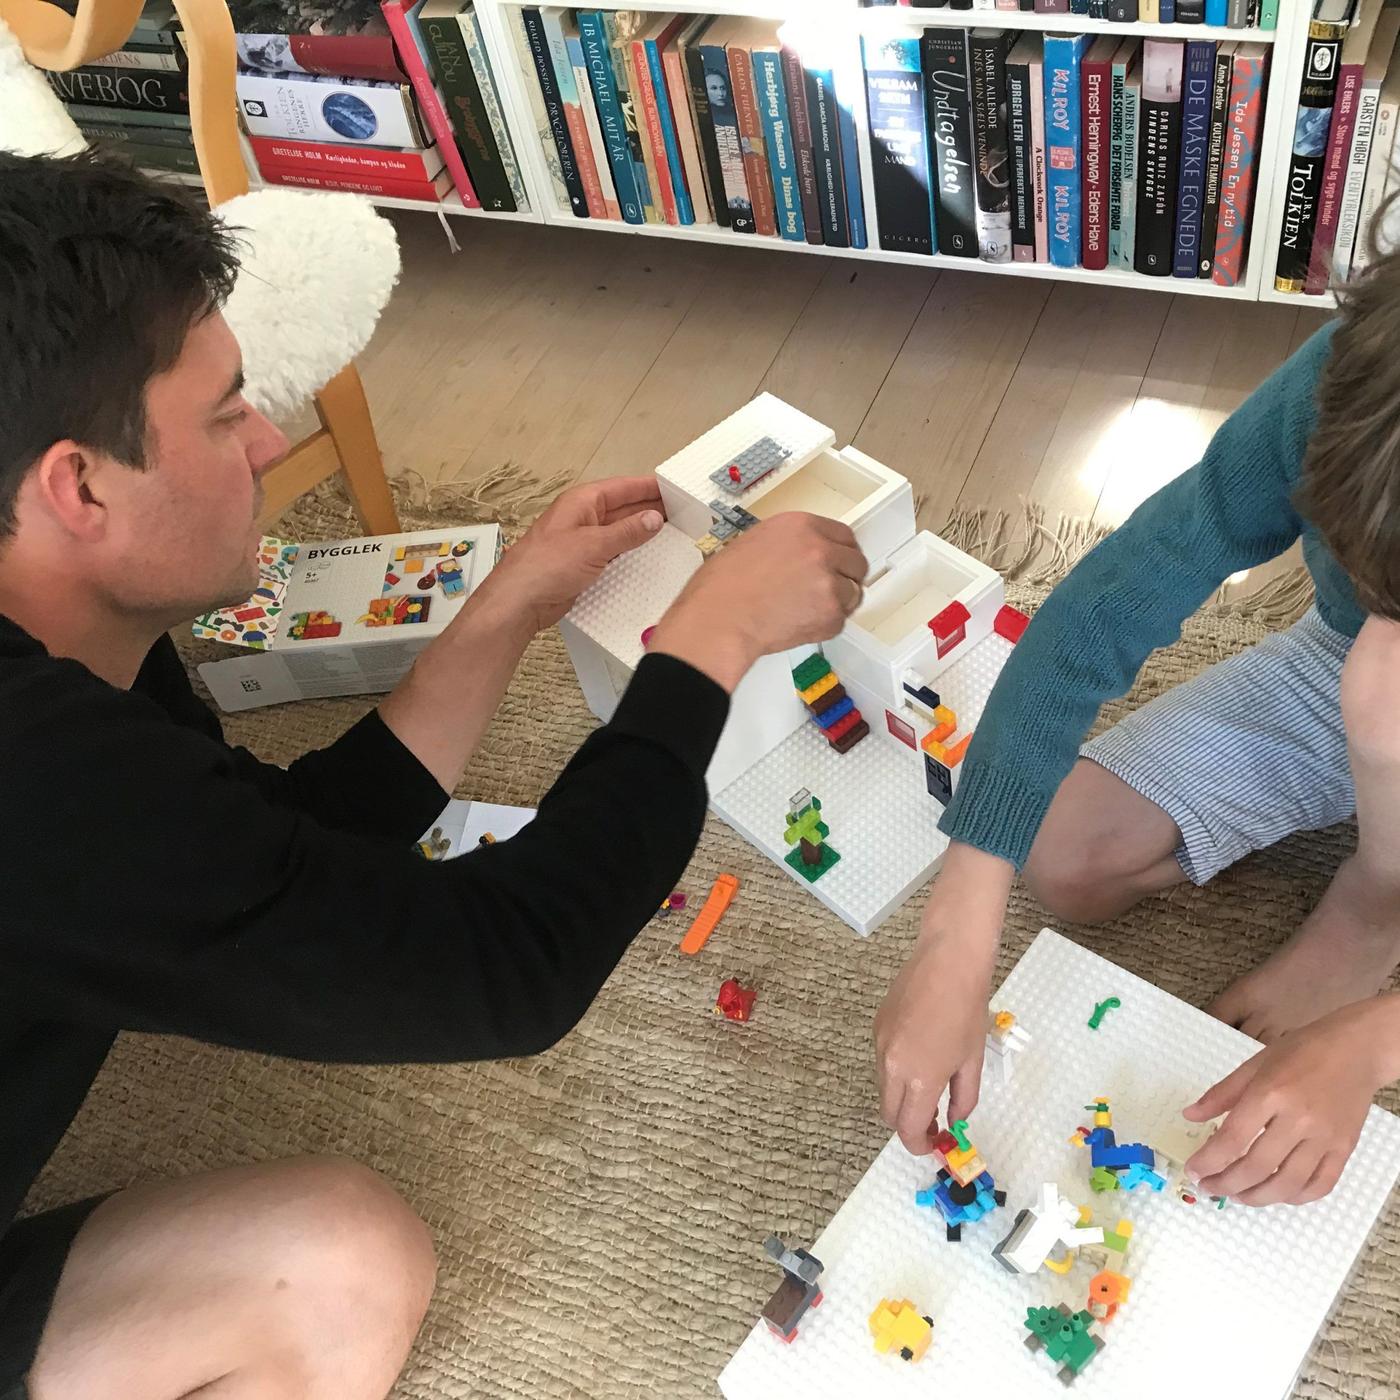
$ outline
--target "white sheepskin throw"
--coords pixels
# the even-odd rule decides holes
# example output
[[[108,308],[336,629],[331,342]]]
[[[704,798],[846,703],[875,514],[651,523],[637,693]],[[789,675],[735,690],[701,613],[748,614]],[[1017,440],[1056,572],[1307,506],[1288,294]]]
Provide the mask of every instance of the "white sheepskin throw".
[[[67,155],[82,150],[85,144],[78,129],[42,74],[27,62],[18,40],[4,21],[0,19],[0,147],[18,155]]]
[[[365,198],[350,194],[264,188],[228,201],[215,212],[238,232],[242,268],[224,313],[243,350],[248,401],[275,419],[290,416],[364,349],[400,272],[400,259],[395,230]],[[28,63],[13,32],[0,19],[0,147],[21,155],[68,155],[84,148],[84,139],[41,73]]]
[[[289,416],[365,348],[400,273],[400,258],[395,229],[366,199],[354,194],[264,188],[223,203],[215,212],[240,233],[242,269],[224,313],[244,352],[247,400],[273,419]]]

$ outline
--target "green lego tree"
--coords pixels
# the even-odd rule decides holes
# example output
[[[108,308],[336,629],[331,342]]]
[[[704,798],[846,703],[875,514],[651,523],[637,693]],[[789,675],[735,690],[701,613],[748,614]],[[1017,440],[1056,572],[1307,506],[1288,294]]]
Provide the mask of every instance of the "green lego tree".
[[[821,802],[803,788],[789,800],[784,837],[786,844],[796,847],[784,858],[787,864],[810,883],[816,880],[839,861],[840,855],[826,843],[825,839],[829,834],[829,828],[821,819]]]

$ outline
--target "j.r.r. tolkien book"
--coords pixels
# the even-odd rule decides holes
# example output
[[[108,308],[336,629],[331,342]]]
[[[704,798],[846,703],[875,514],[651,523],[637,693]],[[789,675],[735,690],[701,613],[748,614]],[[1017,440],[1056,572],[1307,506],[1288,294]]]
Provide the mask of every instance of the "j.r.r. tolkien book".
[[[737,233],[755,233],[754,207],[747,183],[743,149],[734,98],[727,51],[723,45],[723,30],[717,24],[706,31],[698,47],[703,67],[710,118],[715,134],[731,228]]]
[[[1342,193],[1356,121],[1358,100],[1361,91],[1367,55],[1381,15],[1381,0],[1361,0],[1341,47],[1339,57],[1338,80],[1313,243],[1304,290],[1309,294],[1322,294],[1334,274],[1333,255],[1338,226]]]
[[[1304,290],[1311,251],[1336,90],[1339,49],[1346,25],[1314,20],[1310,23],[1287,179],[1274,286],[1279,292],[1300,292]]]
[[[577,16],[581,43],[621,215],[624,222],[635,225],[643,224],[644,217],[636,181],[631,149],[628,142],[622,110],[618,98],[612,60],[601,13],[596,11],[578,11]]]
[[[1218,228],[1220,187],[1223,167],[1225,136],[1235,41],[1227,41],[1217,45],[1213,79],[1200,238],[1199,277],[1209,278],[1213,269],[1215,241]]]
[[[498,211],[515,212],[516,205],[482,101],[482,95],[467,52],[466,41],[459,23],[460,0],[428,0],[415,19],[429,54],[429,64],[436,79],[460,151],[483,208]]]
[[[1108,35],[1096,39],[1084,55],[1080,68],[1082,144],[1082,264],[1086,269],[1099,270],[1107,268],[1109,253],[1109,213],[1111,89],[1113,60],[1121,43],[1119,37]]]
[[[972,147],[971,102],[964,32],[950,28],[927,28],[921,42],[926,111],[926,125],[932,150],[931,165],[933,170],[938,253],[971,258],[979,257]]]
[[[1125,40],[1118,57],[1124,61],[1121,164],[1119,200],[1120,222],[1117,231],[1110,220],[1110,265],[1132,271],[1134,264],[1142,73],[1141,64],[1141,47],[1136,39]]]
[[[918,31],[901,29],[862,37],[869,129],[870,154],[880,246],[886,250],[931,254],[935,249],[936,227],[931,195],[932,183],[926,133],[923,81]]]
[[[1080,164],[1082,138],[1079,97],[1079,68],[1089,44],[1089,36],[1046,34],[1044,42],[1044,73],[1047,167],[1048,241],[1051,264],[1064,267],[1076,267],[1080,262],[1082,211]]]
[[[423,148],[429,144],[420,126],[408,86],[362,80],[342,80],[291,74],[240,73],[236,79],[236,92],[243,119],[249,134],[352,144]]]
[[[812,124],[807,99],[805,78],[799,56],[787,43],[782,43],[780,52],[802,203],[806,240],[812,244],[821,243],[823,238]]]
[[[51,87],[64,102],[132,110],[189,115],[188,75],[179,71],[174,72],[91,65],[67,71],[44,70]]]
[[[967,42],[970,79],[977,228],[980,259],[994,263],[1011,262],[1010,162],[1007,126],[1006,58],[1014,38],[1011,32],[993,29],[974,29],[968,32]]]
[[[1196,278],[1200,270],[1204,187],[1209,144],[1211,103],[1215,72],[1216,43],[1211,40],[1193,40],[1186,42],[1182,84],[1182,126],[1172,270],[1174,276]]]
[[[1144,42],[1141,105],[1141,124],[1134,261],[1135,270],[1146,275],[1167,276],[1171,273],[1181,126],[1181,86],[1184,62],[1184,45],[1179,41],[1149,39]]]
[[[1245,269],[1249,219],[1254,184],[1257,147],[1262,118],[1263,88],[1267,64],[1268,46],[1258,43],[1239,43],[1234,56],[1224,162],[1222,170],[1221,204],[1212,277],[1217,285],[1236,286]]]
[[[1013,260],[1036,261],[1036,202],[1037,144],[1040,149],[1039,165],[1042,188],[1040,225],[1043,231],[1043,121],[1042,42],[1038,34],[1024,34],[1006,58],[1008,142],[1011,166],[1011,233]]]

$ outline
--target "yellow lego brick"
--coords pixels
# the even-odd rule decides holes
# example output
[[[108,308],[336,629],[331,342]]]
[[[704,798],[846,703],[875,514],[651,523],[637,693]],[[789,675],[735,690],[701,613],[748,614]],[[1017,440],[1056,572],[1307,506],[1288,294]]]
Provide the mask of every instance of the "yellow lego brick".
[[[823,677],[805,690],[799,692],[799,696],[805,704],[810,704],[838,684],[837,678],[834,672],[829,671]]]
[[[948,746],[934,737],[940,732],[935,730],[927,734],[921,742],[921,748],[938,762],[943,762]]]

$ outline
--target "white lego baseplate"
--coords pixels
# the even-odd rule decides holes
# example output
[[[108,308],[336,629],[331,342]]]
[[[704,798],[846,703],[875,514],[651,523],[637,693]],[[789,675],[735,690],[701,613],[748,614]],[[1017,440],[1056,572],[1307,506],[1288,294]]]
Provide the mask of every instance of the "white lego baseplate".
[[[934,875],[949,842],[936,826],[944,808],[926,790],[921,756],[888,735],[883,710],[867,705],[862,695],[860,708],[872,732],[844,755],[834,752],[811,721],[806,723],[710,799],[714,812],[775,861],[797,882],[863,936],[869,934]],[[788,797],[805,786],[821,800],[832,846],[842,859],[810,885],[784,862],[789,849],[783,839]],[[993,634],[940,677],[940,695],[966,727],[975,727],[1012,644]]]
[[[1006,1207],[964,1229],[961,1243],[948,1243],[937,1213],[914,1204],[914,1194],[933,1178],[933,1158],[912,1158],[895,1139],[885,1148],[817,1241],[805,1244],[825,1265],[822,1306],[804,1317],[790,1346],[757,1325],[718,1379],[728,1400],[897,1396],[1063,1397],[1066,1392],[1049,1358],[1024,1346],[1026,1308],[1034,1304],[1083,1308],[1092,1267],[1081,1258],[1067,1275],[1012,1276],[991,1259],[991,1251],[1044,1181],[1056,1181],[1063,1195],[1094,1208],[1096,1224],[1131,1219],[1135,1229],[1125,1262],[1132,1292],[1114,1319],[1102,1326],[1106,1347],[1070,1387],[1075,1400],[1177,1400],[1192,1394],[1243,1400],[1284,1398],[1396,1179],[1400,1161],[1400,1120],[1374,1106],[1338,1187],[1326,1198],[1302,1208],[1188,1205],[1141,1190],[1094,1196],[1088,1186],[1087,1154],[1066,1141],[1096,1095],[1110,1098],[1119,1142],[1133,1142],[1258,1050],[1257,1042],[1046,929],[1006,980],[993,1005],[1012,1011],[1033,1038],[1009,1085],[988,1082],[969,1133],[1008,1199]],[[866,1319],[883,1297],[911,1300],[933,1319],[933,1341],[923,1360],[913,1364],[873,1351]],[[1086,1024],[1096,1002],[1112,994],[1123,1002],[1092,1032]],[[756,1317],[766,1295],[750,1300]]]

